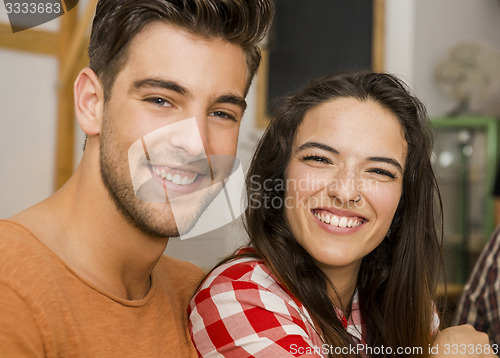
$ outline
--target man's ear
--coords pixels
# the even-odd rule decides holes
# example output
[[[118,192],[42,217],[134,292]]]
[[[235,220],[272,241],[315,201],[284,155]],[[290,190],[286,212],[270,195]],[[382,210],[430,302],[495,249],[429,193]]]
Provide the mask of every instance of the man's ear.
[[[81,70],[74,84],[74,90],[75,112],[81,128],[86,135],[95,135],[99,134],[101,130],[102,118],[104,106],[104,96],[102,84],[98,77],[92,69],[87,67]]]

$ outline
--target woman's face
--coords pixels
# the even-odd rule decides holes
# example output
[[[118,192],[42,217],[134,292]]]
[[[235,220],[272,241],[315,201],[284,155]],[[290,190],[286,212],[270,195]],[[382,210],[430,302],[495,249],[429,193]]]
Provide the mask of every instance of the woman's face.
[[[357,273],[362,259],[381,243],[389,228],[401,197],[407,147],[402,128],[397,118],[389,111],[373,101],[362,101],[348,97],[327,101],[309,111],[297,131],[293,144],[290,162],[286,170],[285,217],[296,240],[314,259],[319,268],[326,273],[339,268],[352,270]]]

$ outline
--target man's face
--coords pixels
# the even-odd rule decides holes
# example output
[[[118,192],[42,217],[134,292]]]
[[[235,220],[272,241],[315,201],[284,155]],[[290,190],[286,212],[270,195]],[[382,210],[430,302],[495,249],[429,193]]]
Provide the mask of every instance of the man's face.
[[[101,172],[104,183],[119,210],[132,224],[145,233],[157,237],[172,237],[190,228],[217,192],[217,187],[210,184],[222,180],[231,164],[227,162],[214,169],[210,166],[210,158],[230,158],[235,156],[240,123],[245,107],[244,94],[247,77],[247,69],[245,55],[242,48],[219,39],[208,39],[191,34],[174,26],[161,23],[154,23],[138,34],[130,44],[127,61],[115,79],[110,95],[105,107],[100,142]],[[143,199],[147,194],[136,195],[129,170],[150,174],[151,190],[146,186],[140,189],[153,192],[158,187],[165,191],[164,201]],[[129,148],[134,145],[144,148],[143,160],[128,156]]]

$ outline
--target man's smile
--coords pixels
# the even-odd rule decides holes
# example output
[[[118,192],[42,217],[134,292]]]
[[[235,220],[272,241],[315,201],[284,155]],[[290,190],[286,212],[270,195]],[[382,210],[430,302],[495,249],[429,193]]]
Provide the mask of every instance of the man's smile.
[[[165,166],[159,166],[151,165],[150,167],[153,174],[154,175],[177,185],[188,185],[193,183],[197,178],[200,174],[195,172],[176,169]]]

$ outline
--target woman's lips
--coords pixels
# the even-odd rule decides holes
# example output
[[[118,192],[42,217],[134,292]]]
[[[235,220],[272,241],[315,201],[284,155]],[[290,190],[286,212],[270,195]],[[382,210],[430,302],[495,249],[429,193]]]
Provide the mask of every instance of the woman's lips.
[[[357,228],[364,224],[367,220],[357,214],[343,211],[335,211],[324,209],[313,209],[312,214],[322,223],[334,228],[346,229]]]

